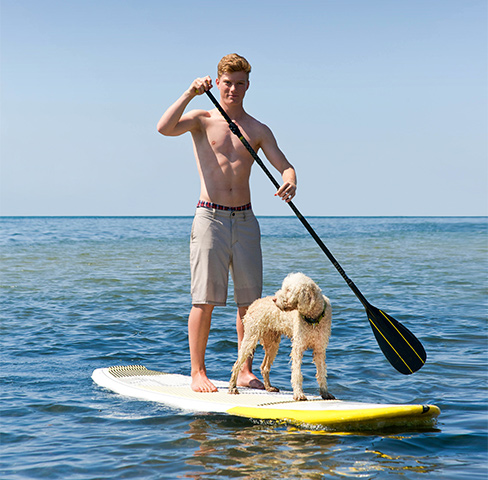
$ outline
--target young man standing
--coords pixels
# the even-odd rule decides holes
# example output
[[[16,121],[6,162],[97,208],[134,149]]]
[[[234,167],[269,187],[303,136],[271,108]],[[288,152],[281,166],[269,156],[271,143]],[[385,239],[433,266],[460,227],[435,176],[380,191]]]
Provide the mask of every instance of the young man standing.
[[[192,281],[192,307],[188,322],[191,363],[192,390],[203,392],[210,392],[218,390],[207,377],[205,365],[205,352],[210,330],[211,318],[214,306],[226,304],[229,269],[233,277],[235,298],[238,308],[236,323],[239,348],[244,332],[242,319],[249,305],[262,294],[262,267],[259,226],[251,208],[251,199],[249,181],[253,159],[241,142],[230,130],[227,123],[218,110],[194,110],[184,113],[187,106],[193,98],[212,88],[212,79],[208,76],[195,79],[187,90],[162,116],[157,127],[161,135],[176,136],[191,132],[196,160],[201,182],[200,199],[198,203],[192,228],[190,250]],[[283,182],[276,195],[289,202],[296,194],[296,175],[294,169],[279,148],[271,130],[266,126],[247,114],[243,107],[244,96],[249,87],[249,74],[252,69],[246,59],[236,54],[229,54],[219,62],[216,84],[220,92],[220,105],[235,123],[256,152],[261,149],[269,161],[282,175]],[[252,360],[248,359],[238,378],[238,386],[264,387],[252,372]]]

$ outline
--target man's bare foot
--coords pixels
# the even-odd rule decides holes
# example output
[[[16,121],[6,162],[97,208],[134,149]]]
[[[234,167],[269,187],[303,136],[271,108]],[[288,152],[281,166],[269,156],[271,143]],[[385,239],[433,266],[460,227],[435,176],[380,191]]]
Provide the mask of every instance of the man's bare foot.
[[[237,382],[237,386],[243,387],[247,387],[255,389],[264,390],[265,388],[263,383],[253,374],[247,374],[241,373],[238,377]]]
[[[191,387],[193,391],[197,392],[208,393],[213,392],[217,392],[218,390],[208,378],[205,373],[196,373],[192,375],[192,380]]]

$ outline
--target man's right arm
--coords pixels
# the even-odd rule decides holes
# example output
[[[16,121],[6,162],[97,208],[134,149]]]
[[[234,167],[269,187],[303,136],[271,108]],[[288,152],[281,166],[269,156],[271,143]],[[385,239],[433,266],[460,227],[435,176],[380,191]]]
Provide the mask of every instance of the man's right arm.
[[[157,129],[161,134],[168,136],[178,136],[183,134],[196,128],[198,120],[198,115],[195,111],[183,114],[186,107],[195,96],[202,94],[211,87],[211,81],[210,77],[196,78],[189,88],[174,104],[169,107],[158,122]]]

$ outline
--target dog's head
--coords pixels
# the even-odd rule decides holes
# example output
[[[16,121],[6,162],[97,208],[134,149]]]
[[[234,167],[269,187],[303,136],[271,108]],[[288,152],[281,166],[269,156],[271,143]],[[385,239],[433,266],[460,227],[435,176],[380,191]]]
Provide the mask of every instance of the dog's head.
[[[276,305],[281,309],[285,311],[297,310],[309,323],[314,323],[314,320],[320,319],[324,312],[326,304],[321,290],[315,282],[302,273],[291,273],[284,280],[281,289],[276,294]]]

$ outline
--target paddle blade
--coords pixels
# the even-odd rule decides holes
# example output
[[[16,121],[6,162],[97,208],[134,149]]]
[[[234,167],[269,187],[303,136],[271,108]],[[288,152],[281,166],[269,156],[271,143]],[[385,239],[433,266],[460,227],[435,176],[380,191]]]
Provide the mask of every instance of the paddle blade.
[[[383,353],[392,366],[401,373],[407,375],[414,373],[424,365],[426,360],[426,353],[420,341],[405,327],[388,314],[370,305],[366,309],[372,330]]]

